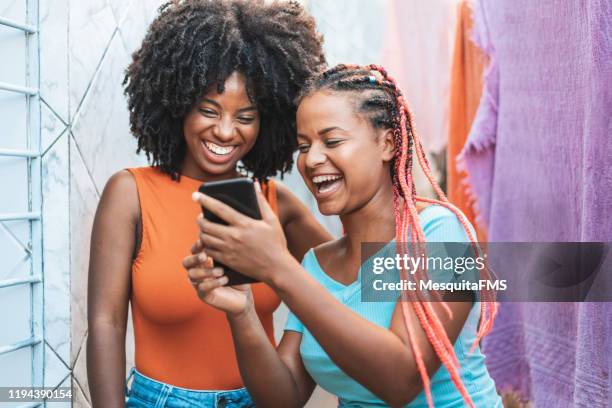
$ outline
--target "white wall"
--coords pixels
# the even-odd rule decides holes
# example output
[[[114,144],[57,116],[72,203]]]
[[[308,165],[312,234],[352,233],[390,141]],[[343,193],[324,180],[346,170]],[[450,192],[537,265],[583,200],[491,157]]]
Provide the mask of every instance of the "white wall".
[[[43,225],[45,292],[45,378],[48,385],[73,386],[74,407],[90,407],[85,365],[86,317],[86,296],[90,233],[94,214],[100,194],[108,177],[119,169],[146,164],[144,157],[135,155],[136,141],[128,131],[128,113],[121,83],[131,53],[139,43],[160,2],[156,0],[86,0],[40,0],[40,69],[41,73],[43,177]]]
[[[128,129],[128,114],[121,84],[123,73],[155,12],[160,0],[39,0],[40,116],[40,150],[42,154],[42,253],[44,280],[44,343],[40,346],[44,353],[44,384],[50,386],[73,386],[75,396],[74,407],[90,407],[85,365],[87,268],[91,227],[100,192],[109,176],[121,168],[145,164],[144,157],[135,155],[136,143]],[[312,0],[304,2],[312,12],[326,41],[325,46],[330,64],[341,62],[369,63],[376,62],[382,47],[386,2],[382,0]],[[12,159],[0,159],[1,190],[0,212],[15,211],[27,202],[27,190],[20,180],[27,179],[27,168]],[[11,241],[16,236],[29,240],[24,226],[5,223],[10,229],[0,226],[0,254],[3,264],[0,270],[0,279],[18,274],[25,268],[23,248]],[[23,81],[26,64],[20,53],[22,39],[6,34],[0,26],[0,60],[12,62],[0,64],[0,81]],[[3,126],[15,134],[25,134],[25,104],[19,97],[0,92],[0,109]],[[24,336],[30,328],[23,323],[30,311],[24,306],[0,316],[0,327],[10,329],[0,331],[0,345]],[[17,375],[22,368],[27,377],[32,356],[26,350],[0,361],[0,386],[4,377]],[[18,300],[31,297],[28,287],[0,291],[0,310],[9,310]],[[316,205],[296,173],[285,178],[285,183],[316,212]],[[23,0],[0,0],[0,16],[25,14]],[[336,398],[318,391],[309,407],[331,407],[337,404]],[[317,215],[336,236],[342,233],[338,221]],[[276,317],[277,334],[282,331],[287,309],[281,309]],[[18,147],[24,140],[1,138],[0,147]],[[128,350],[133,350],[133,339],[128,339]]]

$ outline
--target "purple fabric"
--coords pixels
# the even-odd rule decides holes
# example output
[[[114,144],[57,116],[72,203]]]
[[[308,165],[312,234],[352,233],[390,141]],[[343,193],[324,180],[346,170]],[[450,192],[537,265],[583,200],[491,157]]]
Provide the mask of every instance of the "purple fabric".
[[[490,242],[518,241],[612,241],[612,2],[608,0],[482,0],[474,6],[475,29],[473,39],[491,58],[480,107],[460,160],[469,173],[470,188],[476,199],[480,219],[488,228]],[[609,407],[612,400],[612,303],[553,304],[549,303],[504,303],[501,307],[493,332],[484,342],[489,368],[500,389],[512,387],[533,401],[537,407]]]

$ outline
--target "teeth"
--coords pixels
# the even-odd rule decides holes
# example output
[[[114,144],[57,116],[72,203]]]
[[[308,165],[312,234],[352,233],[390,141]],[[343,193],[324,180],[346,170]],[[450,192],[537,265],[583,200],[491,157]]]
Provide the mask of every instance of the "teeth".
[[[325,182],[337,180],[342,178],[342,176],[338,175],[324,175],[320,176],[316,176],[312,178],[313,184],[317,184]]]
[[[211,142],[205,142],[205,146],[211,151],[216,154],[221,155],[226,155],[232,152],[235,148],[235,146],[220,146],[215,144]]]
[[[330,185],[323,186],[319,186],[318,188],[318,192],[320,193],[324,193],[329,191],[333,189],[334,189],[334,184],[328,184]]]

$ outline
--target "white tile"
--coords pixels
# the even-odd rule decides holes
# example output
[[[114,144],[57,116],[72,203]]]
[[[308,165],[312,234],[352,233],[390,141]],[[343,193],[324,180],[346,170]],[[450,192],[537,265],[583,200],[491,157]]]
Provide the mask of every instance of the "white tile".
[[[69,137],[65,133],[43,157],[43,175],[42,180],[43,202],[42,216],[43,238],[44,283],[45,315],[45,336],[47,341],[64,361],[69,365],[70,359],[70,260],[69,179]]]
[[[88,396],[85,396],[85,392],[81,388],[77,380],[76,382],[73,375],[72,385],[73,393],[73,403],[72,408],[92,408],[88,400]]]
[[[129,0],[107,0],[110,6],[116,21],[119,26],[124,20],[129,12],[130,8],[136,3],[145,3],[141,0],[139,1]]]
[[[48,344],[44,344],[44,386],[54,388],[60,385],[60,384],[70,373],[69,369]]]
[[[61,402],[57,401],[59,402],[54,401],[53,403],[47,403],[46,407],[51,408],[72,408],[73,406],[72,401]],[[74,399],[74,391],[72,388],[72,377],[68,376],[60,385],[61,388],[65,390],[70,390],[73,396],[72,399]]]
[[[46,152],[49,148],[67,128],[67,125],[46,105],[42,102],[41,107],[41,152]]]
[[[126,49],[130,55],[139,48],[146,33],[149,26],[157,14],[156,10],[163,2],[156,0],[148,1],[136,1],[132,3],[132,7],[128,10],[127,14],[119,26],[119,33],[124,43]]]
[[[68,75],[68,19],[69,7],[68,0],[39,0],[39,21],[40,79],[40,95],[67,124],[69,120],[68,97],[69,86]]]
[[[147,13],[149,21],[150,20],[151,21],[159,15],[158,11],[160,7],[161,6],[167,2],[163,0],[145,0],[144,3],[146,4],[146,8],[145,12]]]
[[[105,184],[109,177],[116,172],[126,167],[145,165],[146,161],[143,155],[136,155],[137,144],[135,138],[129,133],[129,114],[121,83],[123,76],[123,72],[129,62],[129,58],[119,37],[115,36],[112,41],[99,73],[93,83],[73,125],[73,133],[87,167],[91,173],[98,190],[102,191]]]
[[[90,393],[89,389],[87,376],[86,357],[86,347],[87,335],[85,335],[83,339],[82,343],[80,347],[80,351],[75,362],[74,362],[72,374],[78,383],[82,391],[87,402],[90,402]]]
[[[99,197],[93,183],[88,174],[87,170],[74,142],[71,137],[70,142],[71,153],[70,158],[70,234],[71,243],[70,260],[71,282],[71,336],[72,340],[71,355],[71,362],[74,362],[87,330],[87,281],[89,257],[89,245],[93,220]]]
[[[116,23],[109,4],[104,0],[89,0],[85,1],[70,1],[69,28],[69,73],[70,95],[70,111],[75,112],[87,89],[102,58],[116,27]]]

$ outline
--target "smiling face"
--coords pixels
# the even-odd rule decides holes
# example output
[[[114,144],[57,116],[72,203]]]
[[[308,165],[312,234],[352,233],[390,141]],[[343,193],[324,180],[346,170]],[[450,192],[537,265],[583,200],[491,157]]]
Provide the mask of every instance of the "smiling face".
[[[300,103],[297,113],[298,146],[299,152],[297,166],[307,186],[316,198],[320,212],[326,215],[344,215],[362,208],[384,189],[386,194],[391,192],[390,164],[394,153],[392,132],[388,129],[375,129],[364,115],[357,113],[353,97],[348,92],[334,92],[322,90],[305,97]]]
[[[186,116],[183,123],[183,131],[187,146],[187,150],[183,164],[182,173],[190,177],[208,181],[234,177],[236,173],[236,166],[239,160],[246,155],[255,143],[259,132],[260,118],[258,111],[248,96],[246,88],[246,78],[241,74],[235,71],[225,80],[223,93],[218,93],[216,85],[210,88],[198,104],[194,106]]]

